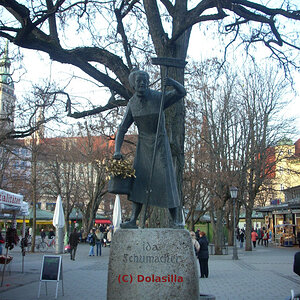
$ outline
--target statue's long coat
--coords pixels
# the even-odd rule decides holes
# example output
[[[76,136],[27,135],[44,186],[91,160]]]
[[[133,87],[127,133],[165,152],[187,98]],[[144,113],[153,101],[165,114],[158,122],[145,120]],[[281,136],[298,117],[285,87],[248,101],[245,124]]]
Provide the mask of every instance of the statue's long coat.
[[[122,122],[119,128],[118,135],[123,138],[129,127],[134,122],[138,129],[138,140],[134,165],[136,172],[136,177],[131,192],[129,196],[129,200],[140,203],[146,203],[149,180],[154,148],[161,97],[161,93],[149,89],[146,93],[144,98],[138,98],[135,94],[130,100],[127,106],[127,109]],[[149,201],[149,205],[171,208],[178,207],[180,203],[177,187],[176,178],[173,166],[172,159],[168,137],[166,132],[164,114],[163,115],[159,133],[153,174],[152,178],[151,191]],[[166,93],[164,104],[164,109],[168,107],[185,96],[174,90]]]

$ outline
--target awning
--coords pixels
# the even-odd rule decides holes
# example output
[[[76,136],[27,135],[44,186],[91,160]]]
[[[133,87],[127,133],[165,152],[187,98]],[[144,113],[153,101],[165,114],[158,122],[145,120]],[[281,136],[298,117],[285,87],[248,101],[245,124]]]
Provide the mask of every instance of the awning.
[[[96,219],[95,222],[95,224],[111,224],[113,223],[109,220],[101,219]]]
[[[0,189],[0,204],[8,205],[12,206],[16,206],[21,207],[22,205],[23,200],[23,196],[18,194],[16,194],[3,190]]]

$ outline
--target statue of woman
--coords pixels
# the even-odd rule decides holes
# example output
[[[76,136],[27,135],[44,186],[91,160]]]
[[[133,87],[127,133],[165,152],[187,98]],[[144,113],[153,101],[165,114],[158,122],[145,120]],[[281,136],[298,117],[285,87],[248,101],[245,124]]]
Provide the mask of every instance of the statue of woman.
[[[114,158],[121,159],[122,157],[120,150],[126,133],[130,126],[134,122],[138,130],[138,140],[134,165],[135,173],[136,177],[127,199],[133,202],[132,215],[130,221],[121,224],[121,228],[137,228],[136,221],[143,205],[148,201],[149,205],[168,208],[173,219],[175,228],[183,228],[176,220],[177,216],[177,211],[180,206],[180,201],[177,188],[177,184],[172,159],[169,141],[166,131],[164,113],[162,116],[160,128],[158,136],[157,146],[150,191],[148,189],[150,175],[157,129],[162,93],[149,89],[149,74],[143,71],[138,70],[132,72],[129,76],[129,82],[135,92],[133,96],[129,101],[126,112],[120,125],[116,137]],[[167,77],[164,81],[165,86],[172,86],[173,89],[165,93],[164,100],[163,109],[167,108],[179,100],[186,95],[186,90],[179,82]]]

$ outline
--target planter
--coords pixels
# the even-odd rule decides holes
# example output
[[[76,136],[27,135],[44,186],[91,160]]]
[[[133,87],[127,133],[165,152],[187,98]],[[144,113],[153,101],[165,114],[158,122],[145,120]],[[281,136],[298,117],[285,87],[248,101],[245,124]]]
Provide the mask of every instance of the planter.
[[[134,177],[128,177],[124,178],[120,176],[116,176],[111,178],[108,183],[108,192],[115,194],[130,194],[132,185],[133,183]]]

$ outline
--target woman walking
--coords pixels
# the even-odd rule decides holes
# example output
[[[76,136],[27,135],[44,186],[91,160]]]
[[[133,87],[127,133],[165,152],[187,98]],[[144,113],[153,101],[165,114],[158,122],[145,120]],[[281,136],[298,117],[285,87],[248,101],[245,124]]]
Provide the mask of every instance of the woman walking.
[[[256,233],[254,230],[252,230],[251,235],[251,240],[253,244],[254,249],[256,246],[256,241],[258,237],[257,231]]]
[[[73,232],[71,233],[69,238],[70,250],[70,259],[74,261],[75,261],[75,257],[77,248],[79,241],[79,234],[77,232],[77,228],[74,228]]]
[[[200,237],[199,241],[200,249],[198,253],[198,258],[200,265],[201,278],[208,278],[209,271],[208,268],[208,262],[209,256],[208,247],[209,243],[206,236],[205,232],[201,231],[203,232],[200,232]]]

